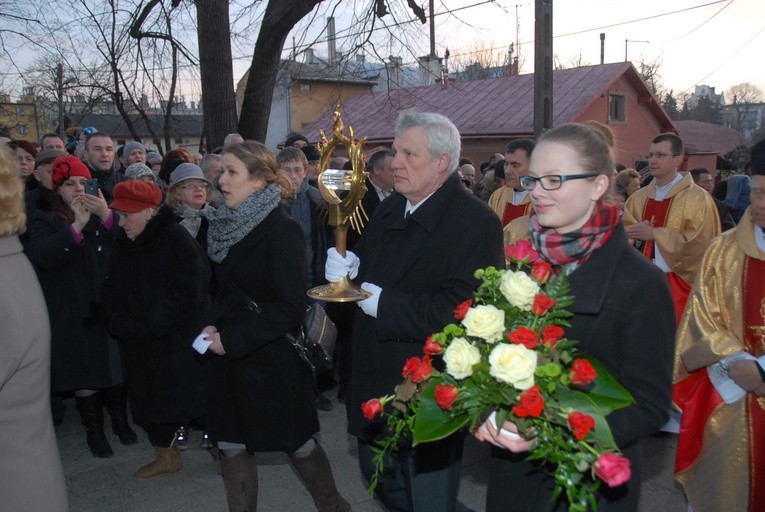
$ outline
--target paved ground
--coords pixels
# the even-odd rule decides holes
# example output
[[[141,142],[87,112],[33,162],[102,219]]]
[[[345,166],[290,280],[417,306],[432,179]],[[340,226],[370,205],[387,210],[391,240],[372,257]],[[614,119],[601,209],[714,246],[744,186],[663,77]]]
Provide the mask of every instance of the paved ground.
[[[185,511],[204,512],[225,512],[226,506],[222,478],[215,473],[215,464],[207,452],[199,448],[201,432],[192,432],[189,448],[183,453],[184,467],[180,472],[140,483],[131,477],[135,469],[152,460],[154,453],[144,433],[139,431],[139,444],[127,447],[121,445],[108,428],[107,434],[116,455],[109,459],[97,459],[92,457],[85,443],[84,431],[74,408],[74,399],[68,399],[64,424],[56,429],[69,493],[71,512],[178,512]],[[322,426],[321,441],[330,459],[338,487],[356,512],[379,512],[384,510],[367,492],[359,472],[354,439],[345,433],[345,418],[343,406],[335,402],[335,411],[319,413]],[[644,481],[640,512],[685,512],[685,503],[681,492],[672,479],[675,437],[648,438],[645,448],[646,456]],[[263,512],[309,512],[315,510],[309,495],[292,469],[285,455],[270,453],[259,455],[259,510]],[[463,502],[476,511],[484,510],[488,450],[485,445],[469,437],[466,447],[459,495]]]

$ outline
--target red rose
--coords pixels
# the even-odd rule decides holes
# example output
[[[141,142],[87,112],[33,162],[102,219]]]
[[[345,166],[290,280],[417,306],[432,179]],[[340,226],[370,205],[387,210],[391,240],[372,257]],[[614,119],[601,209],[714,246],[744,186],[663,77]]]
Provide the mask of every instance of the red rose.
[[[522,393],[519,397],[519,403],[512,408],[512,412],[519,417],[525,417],[529,416],[534,417],[539,417],[545,405],[544,400],[540,393],[540,389],[539,385],[535,385]]]
[[[616,487],[625,483],[631,478],[631,474],[630,461],[623,457],[609,452],[605,452],[600,456],[594,466],[595,474],[602,480],[611,487]]]
[[[361,404],[362,411],[363,415],[368,421],[372,421],[377,415],[382,413],[383,407],[382,402],[378,399],[372,399],[368,401]]]
[[[405,377],[409,376],[411,382],[416,383],[422,382],[430,375],[432,368],[429,356],[425,356],[421,359],[416,357],[408,358],[402,372],[402,376]]]
[[[537,294],[534,299],[532,310],[534,314],[541,316],[545,314],[556,304],[555,300],[545,295],[541,294]]]
[[[435,355],[440,354],[443,350],[442,345],[437,342],[433,341],[433,334],[426,339],[424,349],[424,353],[427,355]]]
[[[527,349],[532,350],[538,346],[539,340],[536,332],[524,326],[522,326],[508,334],[508,340],[515,344],[523,344]]]
[[[541,329],[542,341],[546,346],[547,344],[550,348],[554,348],[558,341],[563,337],[564,333],[564,329],[557,325],[549,325]]]
[[[445,410],[451,411],[453,404],[459,396],[455,386],[450,385],[438,384],[435,388],[435,397],[436,401],[441,408]]]
[[[544,284],[549,278],[552,272],[552,267],[549,263],[540,260],[534,263],[532,268],[531,277],[535,280],[540,284]]]
[[[472,305],[472,299],[469,299],[457,305],[453,311],[454,315],[457,320],[461,320],[464,319],[468,311]]]
[[[571,373],[571,379],[572,383],[583,386],[588,384],[594,380],[597,376],[597,373],[587,359],[576,359],[573,363]]]
[[[569,414],[568,418],[568,422],[572,429],[572,431],[577,440],[583,440],[591,429],[595,427],[595,421],[593,417],[587,414],[575,411]]]
[[[539,259],[539,253],[533,249],[532,243],[526,240],[520,240],[506,247],[505,250],[505,254],[507,259],[514,262],[533,263]]]

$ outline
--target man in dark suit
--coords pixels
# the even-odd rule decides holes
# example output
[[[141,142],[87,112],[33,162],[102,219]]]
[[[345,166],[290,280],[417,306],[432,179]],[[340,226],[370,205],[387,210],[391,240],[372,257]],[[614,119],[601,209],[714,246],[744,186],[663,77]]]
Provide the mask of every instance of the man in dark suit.
[[[383,431],[384,421],[369,422],[361,414],[360,403],[390,393],[402,380],[402,368],[407,357],[422,356],[426,337],[454,321],[453,308],[470,297],[479,284],[472,274],[476,269],[492,265],[503,268],[502,230],[498,217],[484,204],[465,189],[456,172],[460,153],[460,134],[450,120],[438,114],[405,112],[401,114],[396,125],[391,166],[396,193],[377,207],[368,227],[355,247],[358,257],[349,251],[344,259],[331,248],[327,265],[328,278],[333,279],[349,272],[354,276],[356,270],[362,287],[372,293],[371,297],[358,303],[353,326],[353,358],[348,405],[349,432],[358,438],[360,468],[367,480],[374,472],[372,443]],[[440,511],[465,510],[456,500],[460,469],[463,436],[456,435],[441,441],[404,449],[392,456],[378,482],[376,495],[390,511]]]

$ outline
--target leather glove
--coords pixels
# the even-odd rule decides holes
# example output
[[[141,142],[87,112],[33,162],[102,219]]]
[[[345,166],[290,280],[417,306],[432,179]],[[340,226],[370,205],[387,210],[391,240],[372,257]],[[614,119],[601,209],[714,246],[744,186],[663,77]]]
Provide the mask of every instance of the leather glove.
[[[365,314],[377,318],[377,312],[379,300],[382,290],[382,288],[374,284],[365,282],[361,284],[361,288],[366,291],[373,294],[369,297],[361,301],[357,302],[358,306],[363,310]]]
[[[327,252],[327,259],[325,265],[325,278],[329,281],[337,281],[341,278],[347,275],[352,279],[357,275],[360,262],[359,258],[352,251],[346,251],[346,255],[344,259],[333,246]]]

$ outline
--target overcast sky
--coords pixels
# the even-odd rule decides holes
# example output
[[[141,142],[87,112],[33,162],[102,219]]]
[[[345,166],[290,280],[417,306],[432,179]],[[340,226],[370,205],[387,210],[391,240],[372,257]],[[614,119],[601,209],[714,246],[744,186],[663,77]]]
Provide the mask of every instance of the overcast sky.
[[[624,61],[626,39],[629,59],[636,64],[641,60],[661,62],[660,73],[664,86],[677,92],[693,92],[694,84],[715,86],[718,93],[738,83],[752,82],[765,92],[765,2],[761,0],[553,0],[554,53],[565,63],[580,58],[586,64],[598,64],[600,60],[600,32],[605,33],[605,63]],[[534,0],[487,1],[483,0],[435,0],[437,52],[441,57],[448,46],[452,56],[475,49],[479,41],[503,49],[516,40],[516,10],[520,29],[518,35],[524,60],[523,73],[533,73]],[[406,24],[409,45],[419,45],[420,55],[428,53],[428,25]],[[341,8],[335,11],[337,33],[341,37],[353,32],[352,7]],[[381,35],[387,54],[403,54],[404,61],[413,63],[414,57],[403,51],[399,42],[390,43]],[[310,23],[309,34],[318,38],[326,12],[322,12]],[[235,72],[237,80],[249,63],[249,56],[236,60]],[[326,42],[316,48],[318,54],[326,54]],[[338,50],[344,50],[344,41],[339,39]],[[294,33],[302,33],[306,27],[300,26]],[[393,23],[392,16],[387,16],[386,23]],[[319,10],[328,8],[320,5]]]

